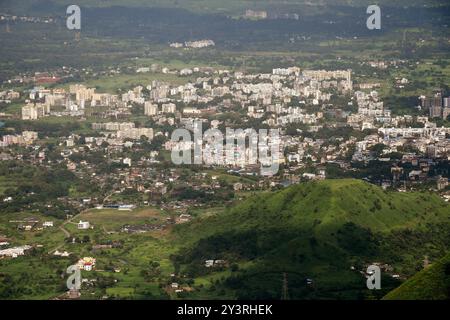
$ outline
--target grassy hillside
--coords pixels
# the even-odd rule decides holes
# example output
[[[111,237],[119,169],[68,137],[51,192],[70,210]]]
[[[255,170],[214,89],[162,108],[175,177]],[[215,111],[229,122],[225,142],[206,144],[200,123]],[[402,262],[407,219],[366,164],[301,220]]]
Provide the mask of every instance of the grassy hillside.
[[[450,299],[450,253],[447,256],[415,275],[410,279],[384,297],[387,300],[445,300]]]
[[[426,229],[426,223],[438,222],[444,220],[448,221],[450,217],[450,207],[436,195],[431,193],[395,193],[385,191],[378,187],[360,180],[344,179],[342,180],[329,180],[301,184],[290,187],[275,193],[268,192],[256,196],[230,209],[226,214],[210,218],[204,221],[197,221],[187,227],[191,230],[191,240],[196,240],[209,235],[228,230],[240,231],[258,228],[271,228],[288,225],[294,228],[299,228],[312,231],[318,235],[327,235],[329,231],[340,225],[351,222],[363,228],[367,228],[374,232],[387,232],[402,228],[411,228]],[[178,232],[186,232],[183,226]]]
[[[372,297],[373,292],[366,290],[365,279],[360,272],[369,264],[376,261],[390,264],[394,269],[385,274],[383,291],[375,293],[378,297],[397,284],[390,275],[397,273],[408,277],[421,268],[417,263],[426,255],[432,258],[442,256],[450,243],[448,233],[450,213],[450,207],[436,195],[416,193],[392,193],[358,180],[327,180],[297,185],[278,192],[255,196],[222,214],[206,218],[178,228],[174,231],[185,247],[174,258],[175,266],[193,277],[201,277],[215,272],[202,267],[205,259],[223,259],[234,265],[232,275],[224,275],[213,284],[217,290],[232,291],[236,298],[280,298],[283,274],[287,274],[292,298],[317,298],[352,299]],[[314,279],[314,285],[305,285],[306,278]]]

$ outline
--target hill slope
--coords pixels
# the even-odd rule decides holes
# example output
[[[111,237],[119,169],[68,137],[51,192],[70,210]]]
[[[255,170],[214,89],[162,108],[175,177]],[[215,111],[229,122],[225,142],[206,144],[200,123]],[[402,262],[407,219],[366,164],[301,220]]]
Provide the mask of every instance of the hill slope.
[[[429,267],[421,271],[408,280],[399,287],[392,291],[383,298],[387,300],[445,300],[450,299],[450,254],[449,254]]]
[[[235,265],[231,275],[227,274],[215,286],[239,298],[280,298],[283,274],[287,273],[290,286],[291,298],[319,298],[352,299],[368,297],[374,293],[367,291],[364,277],[360,272],[369,264],[375,261],[388,263],[394,267],[395,272],[409,277],[421,268],[417,263],[426,255],[433,259],[442,255],[450,243],[448,232],[449,228],[450,207],[436,195],[420,193],[399,193],[387,192],[373,185],[357,180],[328,180],[297,185],[274,193],[266,193],[250,198],[222,214],[195,221],[176,229],[177,240],[184,244],[184,249],[174,259],[175,264],[183,271],[195,278],[211,274],[212,270],[201,267],[206,259],[224,259]],[[380,297],[399,284],[386,274],[384,291],[375,293]],[[305,285],[306,278],[313,279],[314,285]]]

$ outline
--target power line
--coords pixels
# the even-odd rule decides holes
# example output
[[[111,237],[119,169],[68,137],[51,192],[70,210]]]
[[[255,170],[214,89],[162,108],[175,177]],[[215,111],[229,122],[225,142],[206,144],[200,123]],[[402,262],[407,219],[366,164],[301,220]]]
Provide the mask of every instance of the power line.
[[[283,273],[283,283],[282,296],[282,300],[288,300],[288,286],[287,273]]]

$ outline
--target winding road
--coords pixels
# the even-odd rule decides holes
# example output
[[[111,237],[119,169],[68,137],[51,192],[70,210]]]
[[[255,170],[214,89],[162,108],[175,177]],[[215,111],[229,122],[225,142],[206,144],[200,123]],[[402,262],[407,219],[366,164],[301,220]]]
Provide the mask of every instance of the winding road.
[[[64,233],[65,237],[65,238],[69,238],[71,236],[70,232],[66,229],[64,228],[68,223],[72,223],[72,221],[76,218],[77,218],[84,213],[90,210],[91,209],[85,209],[69,219],[68,219],[58,228]],[[56,251],[63,247],[65,243],[63,243],[61,244],[52,250],[47,253],[50,254],[51,254]]]

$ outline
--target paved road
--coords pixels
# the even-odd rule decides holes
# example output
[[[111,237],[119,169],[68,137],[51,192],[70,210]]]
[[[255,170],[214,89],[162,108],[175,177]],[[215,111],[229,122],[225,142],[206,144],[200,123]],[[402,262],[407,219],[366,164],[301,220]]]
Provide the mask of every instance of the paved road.
[[[106,196],[103,200],[103,205],[113,194],[114,196],[115,191],[112,192]]]
[[[59,229],[65,234],[66,238],[69,238],[71,236],[69,231],[67,230],[62,226],[60,226]]]

